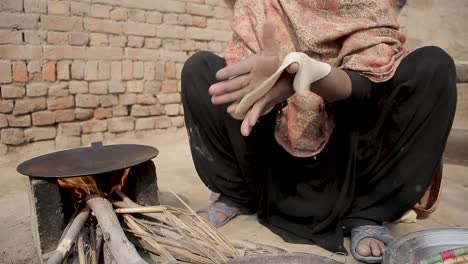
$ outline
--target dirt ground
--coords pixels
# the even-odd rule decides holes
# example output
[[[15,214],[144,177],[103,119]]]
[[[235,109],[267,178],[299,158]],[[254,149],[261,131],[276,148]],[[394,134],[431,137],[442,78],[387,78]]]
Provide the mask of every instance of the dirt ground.
[[[36,149],[0,157],[0,246],[1,252],[0,263],[38,263],[30,228],[30,218],[29,207],[26,190],[26,177],[19,175],[16,171],[16,166],[21,162],[35,156],[53,151],[45,146]],[[468,134],[463,131],[453,131],[449,141],[446,157],[442,198],[439,210],[430,218],[413,224],[404,224],[392,225],[391,229],[394,236],[399,237],[409,232],[425,229],[443,227],[463,227],[468,228],[468,191],[468,156],[467,150]],[[158,172],[158,183],[161,191],[167,191],[171,190],[182,195],[188,199],[191,206],[196,209],[206,205],[209,201],[210,194],[198,178],[192,163],[185,130],[179,130],[155,135],[139,139],[117,139],[112,143],[134,143],[151,145],[157,147],[160,151],[160,155],[154,159]],[[229,238],[245,239],[278,246],[293,252],[306,252],[329,256],[333,255],[317,246],[305,245],[297,245],[286,243],[257,222],[255,216],[240,216],[221,229]],[[347,257],[346,263],[357,263],[351,257]]]

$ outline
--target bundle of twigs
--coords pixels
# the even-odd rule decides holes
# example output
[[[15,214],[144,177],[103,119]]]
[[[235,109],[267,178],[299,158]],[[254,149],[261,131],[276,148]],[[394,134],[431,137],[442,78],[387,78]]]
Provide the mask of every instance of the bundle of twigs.
[[[231,259],[247,255],[264,253],[275,254],[284,253],[284,250],[270,246],[255,243],[246,241],[229,241],[215,228],[197,215],[184,201],[174,194],[184,205],[186,209],[177,208],[170,206],[152,206],[146,207],[139,205],[132,201],[120,191],[115,191],[123,200],[112,204],[116,207],[115,212],[122,215],[127,228],[125,230],[131,236],[137,240],[136,246],[142,248],[151,253],[158,262],[173,261],[192,263],[207,264],[215,263],[216,264],[224,263]],[[136,217],[143,214],[145,218]]]

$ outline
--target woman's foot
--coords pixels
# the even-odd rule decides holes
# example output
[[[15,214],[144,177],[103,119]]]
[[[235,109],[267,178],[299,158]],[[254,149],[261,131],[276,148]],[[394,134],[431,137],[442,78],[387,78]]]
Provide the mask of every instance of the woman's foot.
[[[368,263],[380,263],[383,255],[386,250],[388,245],[392,242],[393,239],[389,232],[388,228],[381,226],[360,226],[353,229],[351,235],[351,239],[352,243],[351,247],[352,255],[358,260]]]
[[[221,202],[213,202],[210,206],[201,209],[197,211],[197,214],[215,227],[220,227],[226,224],[235,217],[241,213],[239,208],[227,205]]]

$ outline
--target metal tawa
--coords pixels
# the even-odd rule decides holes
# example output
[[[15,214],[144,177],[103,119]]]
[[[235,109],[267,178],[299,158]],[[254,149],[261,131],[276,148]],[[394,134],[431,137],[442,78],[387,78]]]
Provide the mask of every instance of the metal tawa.
[[[267,263],[284,264],[342,264],[342,262],[339,262],[332,259],[317,255],[304,253],[284,253],[286,254],[281,254],[267,255],[269,254],[252,255],[244,257],[237,258],[229,261],[225,264],[263,264]]]
[[[93,143],[91,147],[79,148],[56,152],[36,157],[22,163],[17,167],[17,171],[22,174],[33,177],[45,177],[49,178],[64,177],[73,177],[98,174],[131,167],[152,159],[158,155],[159,151],[153,147],[144,145],[128,144],[120,144],[104,146],[100,143]]]
[[[449,229],[434,229],[421,231],[408,234],[394,241],[387,249],[383,257],[382,264],[409,264],[422,259],[441,252],[447,250],[468,246],[468,229],[463,229],[451,228]]]

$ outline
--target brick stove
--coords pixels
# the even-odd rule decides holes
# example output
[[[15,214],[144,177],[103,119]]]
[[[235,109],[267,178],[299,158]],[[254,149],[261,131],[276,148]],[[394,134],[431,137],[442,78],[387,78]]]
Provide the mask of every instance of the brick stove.
[[[151,159],[158,155],[157,149],[148,146],[136,145],[113,145],[103,146],[99,142],[91,147],[67,150],[49,154],[32,159],[23,163],[18,166],[19,173],[29,176],[29,197],[31,216],[31,225],[37,253],[42,263],[56,248],[61,238],[63,232],[75,209],[69,192],[58,184],[58,178],[91,175],[100,178],[105,178],[110,174],[126,168],[130,168],[124,187],[127,195],[133,200],[142,205],[155,205],[159,204],[156,168]]]

